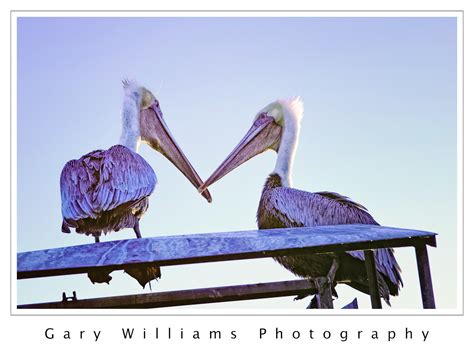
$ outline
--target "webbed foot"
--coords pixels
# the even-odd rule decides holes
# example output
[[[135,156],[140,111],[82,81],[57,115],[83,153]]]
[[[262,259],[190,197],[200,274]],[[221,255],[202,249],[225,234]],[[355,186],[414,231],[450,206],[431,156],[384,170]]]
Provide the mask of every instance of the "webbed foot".
[[[109,284],[109,283],[112,279],[113,278],[109,274],[114,270],[106,269],[97,269],[99,270],[95,270],[92,272],[88,272],[88,277],[93,284],[98,283],[105,283]]]
[[[152,265],[141,265],[138,267],[128,268],[123,271],[134,278],[144,289],[148,283],[151,291],[151,280],[157,280],[161,277],[161,273],[160,266]]]

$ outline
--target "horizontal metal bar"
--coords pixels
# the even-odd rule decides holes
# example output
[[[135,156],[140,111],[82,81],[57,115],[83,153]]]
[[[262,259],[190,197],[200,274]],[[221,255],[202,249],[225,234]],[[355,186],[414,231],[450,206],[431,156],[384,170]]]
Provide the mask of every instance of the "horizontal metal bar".
[[[247,300],[280,297],[298,295],[311,295],[316,293],[315,285],[311,282],[307,280],[295,280],[291,281],[285,281],[266,283],[208,288],[176,291],[162,292],[100,298],[94,298],[90,299],[52,302],[32,304],[18,305],[18,309],[71,309],[97,309],[126,308],[152,308],[223,302]]]
[[[107,267],[113,270],[149,263],[163,266],[210,262],[317,253],[349,251],[382,248],[427,245],[436,246],[436,234],[415,230],[364,225],[339,225],[337,226],[326,226],[276,229],[172,236],[123,240],[20,253],[17,256],[17,278],[21,279],[84,273]]]

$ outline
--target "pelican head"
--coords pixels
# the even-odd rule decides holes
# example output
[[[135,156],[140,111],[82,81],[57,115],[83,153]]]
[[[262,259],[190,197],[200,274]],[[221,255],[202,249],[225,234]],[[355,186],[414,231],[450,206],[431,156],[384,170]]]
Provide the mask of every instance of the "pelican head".
[[[301,119],[303,115],[303,104],[299,97],[297,98],[283,99],[272,102],[258,112],[250,129],[234,149],[198,190],[203,192],[211,185],[239,166],[262,152],[269,150],[273,150],[277,152],[278,156],[274,172],[279,174],[282,178],[283,184],[289,187],[290,183],[290,175],[292,163],[297,145]]]
[[[201,179],[173,137],[163,118],[163,114],[160,107],[158,99],[146,88],[139,85],[133,81],[123,80],[124,94],[124,99],[122,113],[122,129],[121,144],[127,146],[136,152],[140,143],[143,142],[167,158],[170,162],[174,164],[178,169],[193,185],[197,190],[203,183]],[[212,201],[211,195],[207,190],[201,193],[209,203]]]

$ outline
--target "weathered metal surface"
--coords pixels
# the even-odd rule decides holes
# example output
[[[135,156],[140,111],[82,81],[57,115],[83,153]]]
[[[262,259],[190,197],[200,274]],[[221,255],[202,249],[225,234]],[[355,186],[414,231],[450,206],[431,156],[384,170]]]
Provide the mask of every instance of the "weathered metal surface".
[[[367,274],[367,278],[369,283],[369,289],[371,300],[372,308],[376,309],[380,309],[382,308],[379,289],[378,283],[376,275],[377,272],[375,262],[374,252],[371,250],[365,250],[364,253],[365,262]]]
[[[218,233],[169,236],[115,241],[20,253],[17,256],[17,276],[20,279],[91,272],[95,268],[105,267],[120,269],[137,264],[153,262],[162,266],[244,259],[297,254],[345,251],[379,248],[425,245],[436,246],[435,234],[416,230],[364,225],[338,225],[332,226],[303,227]]]
[[[419,277],[421,292],[422,296],[423,308],[428,309],[435,309],[435,301],[432,283],[430,269],[428,254],[427,249],[425,245],[421,245],[416,247],[415,247],[417,262]]]
[[[176,291],[120,296],[101,298],[71,300],[63,299],[63,301],[22,305],[17,306],[20,309],[37,309],[66,308],[81,309],[85,308],[89,309],[108,308],[153,308],[177,306],[234,301],[290,296],[302,294],[316,294],[315,284],[307,280],[294,280],[246,285],[232,286]]]

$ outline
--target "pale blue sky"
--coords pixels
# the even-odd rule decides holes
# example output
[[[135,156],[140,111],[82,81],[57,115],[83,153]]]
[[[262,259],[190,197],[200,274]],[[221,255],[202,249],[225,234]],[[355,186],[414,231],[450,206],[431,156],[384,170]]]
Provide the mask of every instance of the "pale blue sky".
[[[307,191],[337,191],[365,205],[382,225],[439,232],[438,249],[429,249],[436,298],[439,308],[454,308],[456,302],[456,18],[19,18],[18,23],[18,252],[89,243],[92,238],[74,234],[61,234],[59,176],[64,163],[90,151],[117,144],[120,132],[121,82],[123,78],[135,78],[158,96],[168,126],[202,178],[207,178],[246,132],[256,111],[277,98],[300,95],[306,104],[300,140],[294,167],[294,186]],[[151,236],[256,229],[255,215],[262,186],[276,159],[274,153],[268,152],[250,161],[211,187],[214,202],[209,205],[171,163],[145,145],[139,151],[157,172],[158,186],[150,201],[150,208],[141,222],[142,236]],[[153,284],[153,291],[292,279],[292,275],[270,259],[162,268],[162,281]],[[143,290],[133,279],[116,271],[109,286],[91,284],[85,275],[18,281],[18,303],[58,300],[62,292],[75,290],[80,298],[138,293]],[[400,296],[393,299],[393,308],[420,308],[421,302],[413,248],[396,250],[405,283]],[[295,302],[290,298],[284,298],[214,305],[205,307],[266,308],[304,308],[309,300]],[[368,306],[369,298],[341,285],[336,303],[339,307],[358,295],[360,305]],[[134,237],[132,229],[106,236],[105,241]]]

